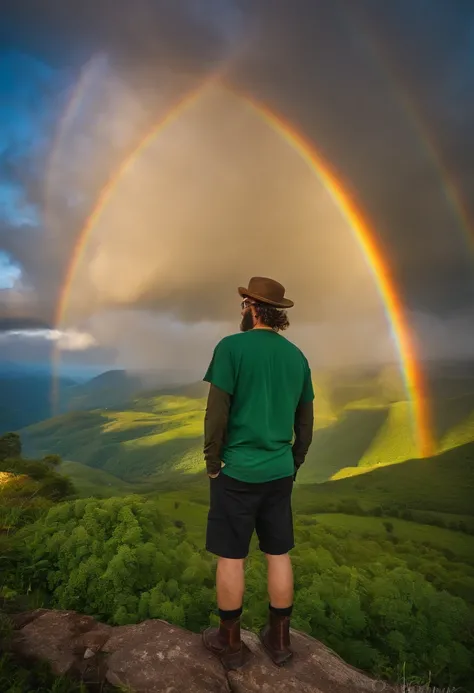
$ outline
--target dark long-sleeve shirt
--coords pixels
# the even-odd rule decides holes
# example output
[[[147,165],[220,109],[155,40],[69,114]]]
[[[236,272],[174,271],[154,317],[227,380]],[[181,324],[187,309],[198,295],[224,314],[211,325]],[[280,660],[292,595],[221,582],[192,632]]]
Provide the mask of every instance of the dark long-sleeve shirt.
[[[208,397],[205,418],[205,428],[204,455],[208,474],[216,474],[220,471],[222,464],[222,452],[225,445],[228,424],[231,411],[232,396],[223,390],[211,384]],[[292,449],[295,468],[295,474],[304,462],[306,456],[312,441],[314,417],[312,400],[311,402],[300,403],[295,413],[294,426],[295,438]]]
[[[205,428],[204,455],[208,474],[216,474],[220,471],[222,463],[221,458],[222,451],[224,447],[231,405],[231,395],[217,387],[211,384],[208,397],[205,418]]]
[[[294,425],[295,438],[292,449],[295,468],[295,477],[298,470],[304,462],[313,438],[314,414],[313,401],[308,402],[301,402],[296,409]]]

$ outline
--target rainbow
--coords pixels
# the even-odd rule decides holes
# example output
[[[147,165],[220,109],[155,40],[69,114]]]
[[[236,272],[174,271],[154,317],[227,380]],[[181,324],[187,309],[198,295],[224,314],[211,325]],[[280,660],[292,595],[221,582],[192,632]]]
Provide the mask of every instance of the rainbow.
[[[467,205],[456,183],[453,175],[448,168],[435,144],[435,140],[414,101],[409,95],[406,89],[399,89],[398,97],[410,119],[413,130],[424,146],[425,153],[436,172],[442,189],[449,206],[451,214],[463,234],[468,253],[474,258],[474,231]]]
[[[83,254],[90,236],[93,230],[111,199],[118,183],[133,164],[154,140],[163,129],[174,121],[198,99],[206,85],[201,85],[195,90],[189,93],[172,108],[140,141],[125,158],[100,192],[94,208],[88,217],[78,237],[63,283],[60,296],[55,315],[55,324],[60,326],[63,321],[71,288]]]
[[[72,125],[82,103],[85,95],[89,89],[96,75],[100,65],[100,56],[96,55],[89,60],[81,70],[79,77],[70,95],[57,126],[47,168],[46,184],[44,193],[46,213],[50,205],[51,192],[56,184],[55,177],[57,172],[61,170],[60,159],[60,153],[62,150],[62,143],[65,139]],[[47,223],[51,223],[50,219]]]
[[[360,209],[344,188],[340,180],[312,144],[308,141],[280,116],[263,105],[248,97],[241,95],[245,102],[297,152],[319,178],[335,202],[351,228],[362,251],[372,274],[385,308],[389,323],[392,329],[399,355],[406,388],[412,405],[418,451],[421,457],[428,457],[434,454],[435,450],[431,421],[431,413],[428,404],[428,394],[422,371],[417,362],[417,356],[413,338],[396,286],[388,266],[369,226]]]
[[[418,453],[420,457],[428,457],[436,453],[426,386],[422,371],[417,362],[417,355],[413,338],[395,282],[391,274],[389,266],[375,240],[374,234],[359,207],[345,189],[341,181],[316,149],[282,117],[254,99],[233,89],[227,89],[266,123],[297,152],[327,189],[352,230],[372,274],[385,309],[388,322],[392,330],[399,356],[406,389],[411,405]],[[146,135],[126,158],[102,190],[94,208],[87,220],[76,244],[63,286],[56,312],[56,326],[60,326],[63,321],[73,280],[91,233],[110,200],[118,183],[133,163],[163,130],[200,97],[207,83],[186,97],[176,106]]]
[[[369,26],[369,22],[354,11],[354,6],[347,4],[346,11],[350,13],[352,22],[357,23],[357,36],[362,39],[366,48],[371,54],[388,83],[397,86],[393,90],[394,96],[418,140],[422,143],[425,155],[430,162],[438,177],[440,185],[449,207],[451,214],[464,236],[464,240],[470,255],[474,258],[474,226],[468,208],[467,201],[463,197],[436,144],[435,139],[428,127],[427,123],[403,79],[385,44],[379,40],[375,30]]]

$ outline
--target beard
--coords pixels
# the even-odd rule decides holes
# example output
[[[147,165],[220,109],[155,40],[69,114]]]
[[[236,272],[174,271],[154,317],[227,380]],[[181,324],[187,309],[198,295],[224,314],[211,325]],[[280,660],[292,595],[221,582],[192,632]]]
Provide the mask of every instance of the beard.
[[[252,330],[254,327],[254,322],[252,313],[250,309],[247,309],[242,317],[242,319],[240,325],[240,329],[242,332],[246,332]]]

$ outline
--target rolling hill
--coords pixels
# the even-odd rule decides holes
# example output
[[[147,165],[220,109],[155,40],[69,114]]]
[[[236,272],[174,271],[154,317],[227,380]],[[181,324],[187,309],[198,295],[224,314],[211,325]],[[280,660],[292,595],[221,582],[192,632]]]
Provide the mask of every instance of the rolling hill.
[[[94,377],[85,379],[79,373],[77,378],[62,375],[53,381],[53,371],[49,364],[38,366],[5,362],[0,362],[0,434],[10,431],[15,431],[48,418],[55,414],[95,409],[114,408],[127,405],[138,392],[160,388],[171,392],[180,390],[189,377],[187,370],[177,371],[156,370],[150,371],[141,371],[109,370]]]
[[[419,536],[420,541],[431,541],[441,539],[437,527],[444,531],[448,543],[445,548],[449,548],[449,537],[453,530],[474,533],[474,442],[426,460],[413,460],[372,470],[357,477],[333,480],[320,484],[308,484],[296,483],[293,496],[295,519],[306,524],[322,523],[348,530],[364,532],[369,535],[375,531],[385,533],[384,517],[397,520],[396,530],[398,534],[403,530],[407,540]],[[209,497],[209,483],[204,473],[171,478],[165,483],[158,481],[141,484],[124,482],[105,472],[79,463],[64,462],[60,470],[71,478],[80,497],[100,497],[123,496],[131,493],[144,495],[156,499],[165,514],[177,520],[184,520],[188,529],[202,539],[206,521]],[[468,542],[455,534],[455,540],[472,548],[472,539]],[[472,554],[469,562],[474,561]]]
[[[62,393],[60,408],[61,413],[72,411],[109,408],[117,408],[130,402],[138,393],[149,390],[165,389],[170,392],[184,387],[184,383],[188,382],[189,376],[186,370],[176,371],[168,370],[127,371],[122,369],[105,371],[97,376]]]
[[[420,585],[434,598],[425,608],[433,617],[433,629],[444,626],[462,606],[467,615],[474,601],[474,388],[468,378],[438,380],[434,410],[439,454],[429,459],[415,459],[411,406],[398,391],[394,373],[387,369],[378,375],[372,372],[345,374],[342,383],[337,374],[325,374],[315,383],[316,407],[314,442],[305,464],[298,475],[293,496],[296,542],[293,554],[300,613],[324,614],[333,595],[337,606],[327,617],[329,633],[343,614],[341,631],[347,639],[354,613],[363,625],[370,616],[373,603],[378,605],[374,623],[393,613],[395,630],[408,595],[421,594]],[[170,531],[183,542],[183,551],[191,551],[203,561],[210,484],[204,472],[202,436],[207,384],[198,384],[141,392],[114,406],[74,411],[26,428],[21,434],[27,454],[60,453],[66,461],[56,469],[72,479],[78,499],[75,508],[89,511],[110,496],[110,507],[121,511],[125,504],[144,503],[143,498],[123,498],[137,493],[171,521]],[[249,561],[249,588],[261,574],[261,556],[254,536]],[[265,584],[260,592],[250,596],[250,605],[265,604]],[[403,633],[410,633],[414,611],[409,611]],[[416,622],[422,624],[422,647],[424,653],[425,629],[418,609]],[[77,600],[76,582],[70,596],[73,609]],[[367,606],[365,600],[373,586],[375,599]],[[439,607],[448,596],[454,599],[444,611]],[[396,631],[392,630],[381,638],[384,642]],[[170,555],[169,565],[175,564],[175,554]],[[64,585],[71,578],[66,570]],[[472,648],[466,647],[466,662]]]
[[[149,485],[145,484],[134,484],[125,482],[117,477],[102,470],[93,468],[78,462],[68,461],[62,461],[58,471],[71,479],[77,492],[77,495],[81,497],[89,497],[106,498],[114,496],[123,496],[133,494],[144,494],[150,491]]]
[[[189,396],[185,389],[179,389],[179,394],[146,394],[130,402],[125,410],[108,409],[72,412],[29,427],[22,432],[25,450],[30,454],[38,455],[48,451],[60,454],[64,459],[73,460],[110,473],[123,480],[131,482],[154,476],[161,477],[179,469],[185,456],[197,450],[202,451],[202,433],[206,399],[194,396]],[[188,392],[192,395],[198,394],[198,386],[192,386]],[[202,468],[202,453],[198,460]],[[192,464],[192,471],[197,471]]]
[[[387,507],[397,508],[401,511],[414,509],[459,515],[474,515],[474,447],[474,442],[453,448],[433,458],[408,460],[394,465],[385,465],[361,475],[337,479],[320,484],[301,485],[298,496],[298,507],[300,511],[309,513],[335,511],[336,505],[342,502],[347,503],[348,508],[356,503],[364,510]]]
[[[128,483],[163,482],[172,477],[182,477],[201,471],[204,465],[202,450],[202,433],[208,385],[201,383],[140,393],[121,406],[70,412],[23,429],[22,436],[27,453],[36,455],[54,452],[63,457],[104,471]],[[346,375],[346,383],[333,382],[327,377],[316,383],[314,439],[305,464],[300,473],[299,482],[307,484],[321,483],[333,478],[356,475],[377,467],[401,463],[416,458],[411,408],[407,401],[390,401],[390,396],[380,388],[380,379],[371,378],[365,391],[362,378],[350,380]],[[446,451],[474,440],[474,392],[451,396],[438,405],[440,427],[439,452]]]

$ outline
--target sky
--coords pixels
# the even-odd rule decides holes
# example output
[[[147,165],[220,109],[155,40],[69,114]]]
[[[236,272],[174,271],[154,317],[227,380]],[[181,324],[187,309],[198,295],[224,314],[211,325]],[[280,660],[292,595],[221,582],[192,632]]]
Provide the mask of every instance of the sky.
[[[184,369],[202,375],[218,339],[239,329],[240,311],[237,289],[255,275],[277,278],[294,301],[287,337],[302,347],[315,367],[394,361],[397,355],[392,331],[373,276],[350,227],[325,186],[297,151],[249,105],[248,98],[277,113],[323,156],[363,213],[382,251],[423,359],[467,359],[474,351],[474,8],[470,0],[369,0],[321,2],[270,0],[149,0],[97,2],[41,2],[3,0],[0,33],[0,361],[46,362],[59,352],[63,363],[108,367]],[[163,127],[119,177],[117,173],[129,153],[188,93],[200,94]],[[75,249],[109,179],[117,180],[79,255]]]

